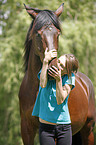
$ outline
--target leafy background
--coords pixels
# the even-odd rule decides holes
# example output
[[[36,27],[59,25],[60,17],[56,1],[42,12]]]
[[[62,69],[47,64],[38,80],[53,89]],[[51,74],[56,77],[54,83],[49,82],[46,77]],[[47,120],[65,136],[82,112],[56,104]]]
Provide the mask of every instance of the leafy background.
[[[94,86],[95,93],[96,95],[96,36],[95,38],[96,30],[96,4],[95,0],[53,0],[47,1],[49,0],[22,0],[7,0],[0,0],[0,145],[22,145],[20,130],[20,123],[19,104],[18,95],[20,84],[22,80],[24,73],[23,63],[24,63],[23,59],[24,49],[24,43],[29,26],[32,20],[24,8],[23,2],[24,3],[34,8],[56,10],[64,1],[64,11],[60,18],[61,26],[62,30],[62,34],[60,37],[58,56],[59,56],[63,53],[74,53],[77,58],[78,58],[80,66],[79,70],[87,75],[91,80]],[[96,145],[96,126],[94,130],[95,138],[95,145]],[[38,140],[36,135],[35,145],[39,145]]]

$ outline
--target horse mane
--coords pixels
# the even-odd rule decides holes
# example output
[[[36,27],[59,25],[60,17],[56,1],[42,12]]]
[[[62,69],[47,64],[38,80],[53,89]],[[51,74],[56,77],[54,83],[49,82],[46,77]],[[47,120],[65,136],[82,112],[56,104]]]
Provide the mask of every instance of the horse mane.
[[[37,32],[39,30],[45,25],[46,26],[48,26],[52,24],[58,29],[61,31],[60,24],[58,18],[54,13],[53,11],[47,10],[42,10],[42,11],[38,13],[37,17],[32,21],[28,31],[27,34],[25,42],[25,46],[24,57],[24,62],[25,72],[26,72],[28,68],[28,64],[30,51],[32,47],[32,34]]]

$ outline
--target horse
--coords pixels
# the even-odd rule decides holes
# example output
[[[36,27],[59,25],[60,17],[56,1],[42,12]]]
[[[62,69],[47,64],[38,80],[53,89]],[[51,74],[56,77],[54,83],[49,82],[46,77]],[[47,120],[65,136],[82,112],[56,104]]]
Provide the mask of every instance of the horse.
[[[58,43],[59,37],[61,30],[59,20],[59,16],[62,14],[63,10],[64,4],[61,4],[59,8],[55,11],[47,10],[40,10],[36,8],[29,7],[25,5],[25,10],[26,8],[27,12],[32,18],[33,19],[28,31],[25,43],[25,52],[24,56],[25,62],[24,64],[25,68],[25,72],[24,77],[20,86],[19,95],[20,114],[21,120],[21,134],[24,145],[34,145],[34,139],[38,129],[39,125],[39,121],[38,117],[32,116],[32,112],[36,99],[38,92],[39,85],[39,81],[37,77],[39,71],[40,71],[44,57],[44,53],[47,47],[48,51],[52,49],[54,49],[58,50]],[[72,123],[73,143],[73,145],[79,145],[78,142],[78,138],[82,143],[82,145],[93,145],[94,143],[94,138],[93,131],[95,120],[95,111],[94,90],[93,85],[91,81],[87,76],[80,72],[79,71],[76,75],[76,85],[75,87],[70,94],[68,102],[69,109]],[[49,66],[56,65],[56,63],[57,59],[55,57],[49,64]]]

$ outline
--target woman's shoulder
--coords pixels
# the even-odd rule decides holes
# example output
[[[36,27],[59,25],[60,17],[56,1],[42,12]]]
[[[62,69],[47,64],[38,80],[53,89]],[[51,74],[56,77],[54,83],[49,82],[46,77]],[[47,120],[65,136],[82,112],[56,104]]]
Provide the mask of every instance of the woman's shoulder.
[[[62,76],[62,82],[63,86],[65,84],[75,84],[75,77],[74,73],[71,73],[71,76],[67,77],[69,76],[66,74]]]
[[[68,78],[68,75],[69,74],[65,74],[61,77],[64,78],[64,77]],[[76,74],[72,73],[71,74],[69,77],[75,77],[75,75]]]
[[[72,74],[70,75],[75,77],[75,74],[74,73],[70,73]]]

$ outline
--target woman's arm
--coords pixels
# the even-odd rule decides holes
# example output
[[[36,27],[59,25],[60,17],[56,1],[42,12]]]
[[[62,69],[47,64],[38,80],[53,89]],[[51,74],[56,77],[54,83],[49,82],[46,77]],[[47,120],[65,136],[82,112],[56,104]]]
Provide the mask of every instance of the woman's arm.
[[[48,61],[44,60],[43,63],[42,70],[40,76],[40,85],[42,88],[46,87],[47,81],[47,73],[48,65]]]
[[[72,86],[73,85],[64,84],[66,85],[62,86],[62,79],[58,80],[56,80],[56,96],[57,104],[59,105],[63,103],[66,98],[69,94],[71,90]]]
[[[45,57],[43,61],[43,64],[40,76],[40,85],[42,88],[46,87],[47,81],[47,73],[48,65],[49,61],[56,57],[57,57],[57,51],[55,49],[51,50],[48,52],[48,48],[46,48],[45,53]]]

